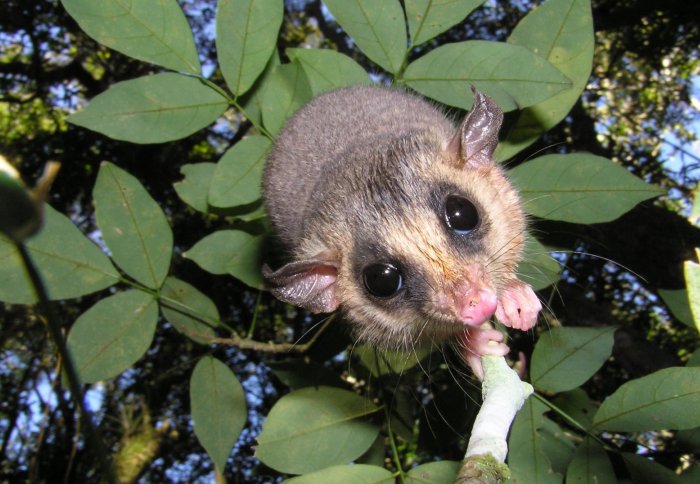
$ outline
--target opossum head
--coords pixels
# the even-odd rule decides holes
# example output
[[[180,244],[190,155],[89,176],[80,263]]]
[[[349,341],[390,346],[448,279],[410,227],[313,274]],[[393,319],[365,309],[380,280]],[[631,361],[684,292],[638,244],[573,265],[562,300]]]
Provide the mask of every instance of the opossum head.
[[[451,135],[435,132],[409,133],[393,140],[388,149],[370,154],[362,150],[342,164],[342,171],[323,187],[304,226],[305,238],[298,246],[294,261],[274,272],[265,267],[264,274],[272,292],[280,299],[316,312],[330,312],[340,307],[353,324],[359,339],[384,347],[409,348],[420,342],[441,341],[489,319],[496,310],[501,292],[516,278],[515,271],[521,256],[525,232],[525,220],[518,195],[499,166],[492,159],[502,118],[501,109],[490,99],[475,91],[474,107]]]

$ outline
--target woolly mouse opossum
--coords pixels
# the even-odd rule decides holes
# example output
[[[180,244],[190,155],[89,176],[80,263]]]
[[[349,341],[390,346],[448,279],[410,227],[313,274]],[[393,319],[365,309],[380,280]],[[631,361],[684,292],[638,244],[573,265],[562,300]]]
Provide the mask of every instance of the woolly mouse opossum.
[[[495,101],[475,90],[473,108],[457,127],[440,110],[417,96],[395,89],[362,86],[331,91],[312,100],[290,118],[270,151],[264,175],[264,195],[273,227],[290,251],[292,261],[275,271],[265,266],[262,272],[272,293],[279,299],[315,312],[331,312],[340,307],[352,324],[359,340],[390,348],[413,348],[416,344],[455,340],[464,344],[464,355],[478,376],[481,372],[480,356],[486,354],[506,355],[508,349],[498,331],[478,328],[494,314],[505,326],[526,330],[535,325],[541,305],[530,286],[516,279],[515,270],[521,256],[526,227],[519,197],[492,156],[503,116]]]

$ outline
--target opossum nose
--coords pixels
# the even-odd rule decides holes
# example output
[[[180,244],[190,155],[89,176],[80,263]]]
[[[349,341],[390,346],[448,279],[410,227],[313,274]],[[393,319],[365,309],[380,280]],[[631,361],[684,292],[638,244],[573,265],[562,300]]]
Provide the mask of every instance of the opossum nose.
[[[442,310],[451,314],[458,321],[469,326],[479,326],[493,316],[496,311],[498,304],[496,291],[492,286],[482,264],[474,263],[462,267],[458,278],[447,283],[444,287],[444,298],[438,298],[438,303],[442,303]]]
[[[492,317],[496,310],[497,306],[497,296],[491,288],[477,287],[472,287],[468,290],[454,298],[455,305],[454,310],[459,319],[464,323],[471,326],[478,326]]]

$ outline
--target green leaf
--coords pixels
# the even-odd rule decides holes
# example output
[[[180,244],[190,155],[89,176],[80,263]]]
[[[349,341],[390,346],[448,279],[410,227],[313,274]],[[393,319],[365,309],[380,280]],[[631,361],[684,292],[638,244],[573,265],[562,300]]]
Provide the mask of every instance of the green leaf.
[[[681,450],[687,449],[688,450],[700,449],[700,427],[696,427],[696,428],[678,431],[675,436]]]
[[[259,200],[251,206],[240,207],[240,210],[230,210],[232,216],[242,221],[247,222],[263,221],[267,215],[264,203],[260,200]]]
[[[67,344],[73,358],[77,370],[83,382],[92,383],[113,377],[130,367],[144,354],[152,342],[158,317],[157,301],[150,294],[137,290],[130,290],[102,299],[80,316],[73,325],[68,336]]]
[[[468,41],[442,45],[411,63],[406,70],[403,80],[408,86],[425,95],[448,105],[470,110],[472,103],[471,85],[494,99],[505,112],[519,109],[538,103],[569,87],[571,83],[563,74],[545,60],[523,47],[500,42],[480,41]]]
[[[692,202],[691,211],[688,217],[690,223],[697,226],[700,221],[700,186],[696,186],[693,192],[692,196],[693,200]]]
[[[638,379],[627,382],[604,401],[594,418],[594,426],[600,430],[638,432],[667,429],[687,429],[700,426],[700,414],[697,410],[700,406],[700,367],[674,367],[664,369]]]
[[[374,347],[363,345],[355,347],[354,353],[359,356],[361,363],[376,377],[389,374],[401,374],[419,364],[421,360],[430,354],[435,348],[425,347],[409,351],[380,350]]]
[[[281,398],[270,411],[258,440],[255,456],[268,466],[280,472],[296,474],[308,473],[334,465],[348,463],[361,455],[371,446],[378,434],[379,429],[367,421],[366,417],[377,411],[376,407],[366,398],[349,391],[330,387],[300,389]]]
[[[455,25],[461,22],[475,9],[483,4],[486,0],[406,0],[405,5],[407,18],[412,40],[412,46],[417,46],[431,39]]]
[[[276,135],[282,128],[286,119],[290,116],[300,107],[311,99],[312,95],[310,87],[300,64],[296,61],[276,67],[266,84],[263,91],[261,101],[263,123],[271,134]]]
[[[382,435],[379,435],[368,451],[367,451],[354,462],[356,464],[360,464],[383,467],[385,460],[385,455],[386,451]]]
[[[531,380],[533,385],[538,389],[554,393],[573,389],[581,385],[593,376],[611,355],[614,342],[615,327],[591,328],[558,327],[540,335],[532,356]]]
[[[198,163],[194,164],[186,164],[181,167],[180,172],[185,178],[173,184],[174,188],[180,199],[196,210],[205,213],[209,213],[208,197],[210,182],[216,168],[216,163]]]
[[[566,484],[584,484],[613,483],[617,481],[612,465],[603,447],[594,440],[587,437],[577,449],[573,459],[567,470],[566,479]]]
[[[534,237],[526,233],[523,257],[517,268],[518,277],[523,281],[526,282],[535,290],[543,289],[555,283],[559,280],[561,271],[559,264],[550,254],[550,250],[543,245]]]
[[[498,160],[506,160],[534,142],[539,136],[559,123],[568,113],[575,104],[585,87],[591,72],[594,47],[594,32],[590,0],[549,0],[529,12],[519,23],[510,35],[508,42],[525,47],[548,61],[573,82],[571,86],[546,100],[522,111],[504,141],[499,144],[494,157]]]
[[[574,388],[576,389],[560,393],[553,399],[553,403],[575,421],[584,428],[588,429],[592,427],[592,419],[598,407],[590,398],[582,388]]]
[[[420,484],[424,483],[439,484],[449,484],[454,483],[460,468],[460,463],[455,461],[447,461],[431,462],[415,467],[408,472],[408,478],[404,481],[408,484]]]
[[[146,286],[156,290],[161,286],[169,270],[173,247],[173,235],[162,210],[136,178],[111,163],[105,162],[101,165],[93,192],[96,222],[101,231],[105,243],[110,250],[114,261],[129,275]]]
[[[548,418],[544,418],[541,428],[538,429],[541,439],[541,449],[551,463],[553,471],[558,474],[564,475],[575,453],[576,447],[565,430],[552,420]]]
[[[273,361],[266,364],[280,381],[292,389],[297,389],[312,386],[323,386],[346,387],[346,383],[340,379],[338,375],[329,368],[319,363],[313,361],[307,361],[304,359],[296,358],[279,361]]]
[[[72,221],[46,204],[44,210],[45,223],[43,229],[25,243],[30,256],[41,274],[50,299],[55,300],[75,298],[98,291],[115,284],[120,280],[119,274],[105,254],[74,225]],[[36,302],[36,297],[14,243],[4,236],[0,234],[0,300],[8,303],[21,304],[30,304]]]
[[[677,475],[670,469],[658,463],[651,460],[646,456],[627,453],[620,453],[630,473],[631,479],[629,482],[644,484],[674,484],[689,483],[693,481],[683,479]]]
[[[366,71],[351,58],[337,51],[326,49],[310,49],[290,48],[285,51],[290,59],[298,61],[304,72],[313,96],[335,89],[360,84],[370,84],[370,80]]]
[[[197,363],[190,380],[190,405],[195,434],[201,444],[210,456],[219,472],[223,471],[234,444],[247,421],[247,410],[244,390],[234,374],[224,363],[210,356],[205,356]]]
[[[580,153],[561,155],[547,155],[529,161],[509,171],[509,176],[514,185],[518,188],[524,201],[524,208],[530,214],[547,219],[586,224],[606,222],[616,219],[642,201],[662,194],[665,190],[646,183],[633,175],[624,168],[607,159],[589,154]]]
[[[281,63],[276,49],[268,62],[265,69],[255,82],[252,88],[242,97],[238,101],[241,107],[243,113],[254,125],[259,126],[262,124],[262,94],[266,86],[269,79],[277,68]]]
[[[220,0],[217,2],[216,27],[217,33],[216,42],[218,58],[224,78],[228,86],[235,95],[239,96],[246,92],[264,70],[275,48],[279,31],[283,18],[283,0]]]
[[[246,138],[237,143],[225,153],[217,164],[210,183],[208,199],[209,204],[213,206],[223,208],[249,204],[258,200],[261,196],[262,175],[267,152],[271,145],[270,140],[264,136],[254,135]]]
[[[139,143],[159,143],[183,138],[209,125],[225,112],[228,106],[227,100],[224,96],[195,77],[172,73],[160,73],[117,83],[91,100],[82,110],[69,116],[68,121],[72,123],[101,133],[115,139]]]
[[[690,366],[700,366],[700,349],[697,349],[690,357],[685,365]]]
[[[89,36],[101,43],[128,56],[178,71],[200,74],[201,68],[191,29],[186,18],[176,0],[62,0],[63,6]]]
[[[407,49],[406,25],[404,19],[404,14],[398,0],[324,0],[324,4],[328,7],[332,15],[367,57],[387,71],[395,74],[401,69],[404,55]]]
[[[318,471],[291,478],[284,481],[285,483],[304,484],[326,484],[330,483],[337,484],[392,484],[396,481],[392,473],[385,468],[371,465],[359,464],[354,465],[342,465],[329,467]]]
[[[700,482],[700,466],[694,465],[687,469],[682,472],[681,476],[674,475],[670,478],[676,480],[673,482],[679,483],[679,482],[684,484]]]
[[[563,478],[553,468],[550,460],[547,455],[546,450],[547,439],[552,439],[551,435],[542,431],[550,421],[544,417],[544,412],[550,410],[544,404],[533,398],[528,398],[515,419],[510,434],[508,444],[509,451],[508,462],[512,475],[513,484],[528,484],[532,483],[545,484],[561,484]],[[556,444],[561,445],[561,441],[557,439]]]
[[[658,293],[674,317],[675,317],[681,322],[692,328],[695,328],[694,321],[690,306],[687,289],[677,290],[671,290],[659,289]]]
[[[415,419],[415,413],[416,395],[414,390],[403,387],[393,391],[392,399],[390,403],[391,427],[393,433],[395,437],[406,442],[412,441],[416,436],[414,431]]]
[[[222,230],[209,235],[198,242],[188,251],[183,256],[192,260],[205,270],[214,274],[229,274],[253,288],[260,289],[263,284],[261,273],[262,259],[261,255],[263,236],[249,234],[243,231],[235,230]]]
[[[700,265],[692,261],[684,261],[684,273],[687,287],[688,297],[690,307],[696,329],[700,332]]]
[[[176,329],[196,342],[203,344],[211,343],[209,338],[216,336],[213,328],[220,321],[220,315],[213,301],[194,287],[183,281],[173,277],[168,277],[160,292],[159,300],[164,318]]]

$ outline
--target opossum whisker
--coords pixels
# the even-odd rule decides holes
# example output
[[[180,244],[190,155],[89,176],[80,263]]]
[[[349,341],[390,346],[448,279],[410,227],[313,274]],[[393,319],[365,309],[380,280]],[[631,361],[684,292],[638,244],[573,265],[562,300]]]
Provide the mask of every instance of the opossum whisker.
[[[328,319],[332,317],[330,314],[329,316],[322,318],[316,323],[314,324],[303,333],[292,345],[293,346],[289,348],[288,353],[292,351],[294,347],[300,343],[305,337],[315,329],[325,323]]]

